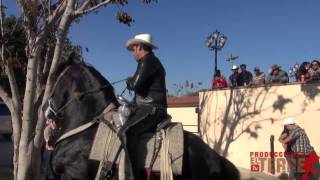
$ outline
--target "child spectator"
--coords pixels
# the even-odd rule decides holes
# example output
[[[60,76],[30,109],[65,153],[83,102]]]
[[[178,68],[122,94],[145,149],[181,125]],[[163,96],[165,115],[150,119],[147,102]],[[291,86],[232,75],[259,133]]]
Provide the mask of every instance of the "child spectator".
[[[212,89],[226,88],[227,87],[227,83],[226,80],[221,74],[220,70],[216,70],[218,71],[216,72],[212,81]]]

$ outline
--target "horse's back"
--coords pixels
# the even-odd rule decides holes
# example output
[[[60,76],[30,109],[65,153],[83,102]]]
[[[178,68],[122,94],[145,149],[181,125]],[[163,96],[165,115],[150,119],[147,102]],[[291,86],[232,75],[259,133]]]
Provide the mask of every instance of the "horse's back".
[[[225,157],[221,156],[207,145],[200,137],[196,135],[186,131],[184,131],[185,147],[185,154],[187,154],[188,168],[184,169],[189,171],[189,175],[194,179],[201,179],[206,180],[217,179],[232,180],[236,180],[240,179],[240,174],[236,167],[228,160]]]

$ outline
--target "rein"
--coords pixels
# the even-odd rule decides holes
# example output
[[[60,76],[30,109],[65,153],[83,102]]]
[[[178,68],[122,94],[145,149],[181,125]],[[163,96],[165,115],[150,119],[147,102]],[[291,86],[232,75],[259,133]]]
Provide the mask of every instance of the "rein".
[[[97,123],[99,123],[99,119],[98,118],[94,118],[93,120],[76,128],[69,131],[65,133],[61,136],[60,137],[55,143],[55,148],[59,142],[60,143],[63,140],[67,139],[67,138],[80,133],[91,127]],[[103,112],[103,113],[107,113],[112,110],[115,106],[113,103],[110,103],[105,109]]]
[[[80,99],[89,94],[93,94],[101,92],[104,89],[109,87],[113,85],[127,80],[127,79],[128,78],[117,81],[111,83],[94,90],[82,92],[83,93],[77,93],[63,105],[59,108],[56,111],[53,107],[54,105],[50,99],[48,100],[49,104],[49,110],[56,116],[76,99]]]

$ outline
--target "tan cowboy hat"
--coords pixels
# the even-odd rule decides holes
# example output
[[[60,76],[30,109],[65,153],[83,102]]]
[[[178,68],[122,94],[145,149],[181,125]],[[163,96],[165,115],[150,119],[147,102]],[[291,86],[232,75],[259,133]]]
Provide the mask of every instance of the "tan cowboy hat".
[[[291,117],[284,119],[283,125],[286,126],[284,125],[296,124],[299,122],[295,119]]]
[[[157,49],[159,48],[155,46],[152,42],[152,38],[150,34],[138,34],[140,35],[136,35],[133,39],[129,39],[126,44],[126,46],[129,51],[133,51],[133,45],[137,45],[137,44],[141,43],[145,44],[149,46],[153,49]]]

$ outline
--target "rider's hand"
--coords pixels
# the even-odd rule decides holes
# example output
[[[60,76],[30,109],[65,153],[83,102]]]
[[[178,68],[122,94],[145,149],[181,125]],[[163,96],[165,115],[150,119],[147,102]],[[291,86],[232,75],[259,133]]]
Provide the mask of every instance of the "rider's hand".
[[[132,77],[128,77],[126,81],[127,88],[130,90],[132,90]]]

